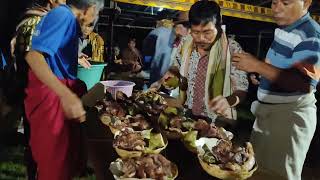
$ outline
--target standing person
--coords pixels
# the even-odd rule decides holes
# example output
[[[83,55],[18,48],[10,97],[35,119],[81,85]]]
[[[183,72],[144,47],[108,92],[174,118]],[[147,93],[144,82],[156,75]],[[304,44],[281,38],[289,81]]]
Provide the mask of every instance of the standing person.
[[[144,39],[143,46],[143,55],[145,58],[145,62],[147,59],[151,62],[150,65],[150,80],[149,85],[157,81],[162,77],[172,64],[172,53],[174,45],[177,41],[176,40],[188,35],[188,26],[183,26],[187,20],[188,22],[187,16],[180,16],[176,24],[169,20],[163,20],[158,23],[158,27],[149,33],[147,37]],[[184,11],[179,14],[185,13]]]
[[[66,0],[33,0],[32,7],[25,12],[23,17],[21,21],[18,25],[16,29],[16,34],[11,42],[11,49],[12,55],[15,59],[15,63],[17,64],[17,72],[19,83],[16,83],[20,85],[18,94],[23,94],[24,88],[26,87],[28,76],[27,77],[28,66],[25,60],[25,56],[27,52],[31,49],[32,35],[34,33],[36,26],[40,21],[42,17],[46,15],[48,11],[62,4],[66,4]],[[31,151],[29,146],[30,130],[29,125],[24,116],[23,118],[24,134],[26,142],[25,151],[24,157],[27,168],[27,175],[29,180],[36,179],[36,165],[32,157]]]
[[[89,24],[89,26],[85,27],[83,32],[83,36],[80,38],[79,43],[79,56],[78,63],[84,67],[87,68],[91,66],[90,62],[88,61],[99,62],[104,62],[104,41],[102,37],[97,33],[93,32],[95,26],[98,20],[97,18],[94,22]]]
[[[26,116],[30,124],[31,130],[30,144],[33,156],[37,164],[38,168],[37,178],[40,180],[69,180],[73,178],[81,164],[80,160],[80,122],[85,120],[85,112],[78,96],[82,94],[85,88],[81,87],[76,79],[78,52],[78,41],[81,35],[81,27],[87,26],[95,20],[99,11],[103,6],[104,0],[68,0],[67,5],[62,5],[49,12],[40,22],[37,27],[33,37],[31,50],[26,54],[26,60],[30,68],[28,74],[28,84],[26,90],[25,106]]]
[[[189,13],[189,20],[191,27],[191,35],[186,38],[178,52],[179,52],[173,67],[165,74],[158,84],[163,84],[164,81],[175,76],[180,76],[180,101],[184,104],[192,111],[193,115],[203,117],[209,117],[213,122],[217,120],[217,117],[225,117],[229,119],[237,119],[236,115],[235,106],[245,99],[248,86],[248,81],[245,72],[237,70],[231,63],[231,54],[241,51],[240,45],[235,41],[231,39],[227,39],[226,35],[221,26],[222,20],[219,5],[213,1],[199,1],[191,6]],[[230,121],[227,123],[234,123],[234,121]],[[228,120],[224,118],[222,120]]]
[[[251,109],[255,115],[256,119],[251,137],[259,166],[264,169],[281,176],[285,179],[294,180],[300,180],[304,162],[308,149],[316,127],[316,111],[314,91],[320,76],[319,62],[320,58],[320,27],[318,23],[313,20],[308,12],[312,0],[272,0],[272,9],[275,21],[280,26],[275,31],[275,38],[267,54],[265,62],[259,60],[250,54],[246,53],[234,54],[233,61],[236,67],[247,72],[254,72],[258,73],[262,76],[257,95],[259,101],[253,102]]]

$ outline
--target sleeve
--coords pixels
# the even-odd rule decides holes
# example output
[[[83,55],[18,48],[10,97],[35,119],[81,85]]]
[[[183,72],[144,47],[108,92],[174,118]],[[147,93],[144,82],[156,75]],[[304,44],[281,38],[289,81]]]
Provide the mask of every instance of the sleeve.
[[[0,50],[0,57],[1,59],[0,64],[1,62],[0,66],[1,64],[0,68],[3,69],[4,69],[4,68],[6,65],[7,64],[2,52]]]
[[[320,39],[318,38],[310,38],[303,41],[296,46],[293,51],[292,58],[294,61],[294,65],[292,65],[309,78],[311,84],[315,86],[316,86],[318,81],[319,81],[320,75]]]
[[[176,51],[173,50],[172,53],[173,53],[172,57],[173,59],[172,58],[173,62],[173,66],[177,66],[179,68],[181,67],[182,57],[182,49],[183,45],[187,38],[185,36],[184,39],[183,37],[177,47]]]
[[[51,56],[53,56],[63,44],[69,36],[68,37],[68,33],[72,32],[71,27],[75,20],[73,16],[71,16],[70,12],[68,12],[60,7],[53,10],[46,15],[38,25],[32,39],[32,49],[35,50],[45,53]]]
[[[143,49],[142,47],[143,56],[149,56],[153,57],[154,55],[158,36],[154,34],[150,34],[144,39],[143,44]]]
[[[243,71],[237,69],[235,66],[231,65],[231,83],[233,91],[239,90],[244,91],[248,91],[249,84],[247,76],[247,73]],[[231,57],[234,53],[243,51],[242,50],[242,48],[239,43],[232,39],[229,39],[229,47],[231,55]]]

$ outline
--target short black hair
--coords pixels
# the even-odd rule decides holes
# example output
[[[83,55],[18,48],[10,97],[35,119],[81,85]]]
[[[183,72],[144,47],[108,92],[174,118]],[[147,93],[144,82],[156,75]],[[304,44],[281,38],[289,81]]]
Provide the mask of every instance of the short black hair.
[[[46,7],[49,2],[49,0],[33,0],[32,4],[35,5],[41,6],[42,7]]]
[[[192,5],[192,6],[189,12],[189,19],[190,25],[205,25],[209,23],[209,22],[213,22],[216,26],[217,30],[219,28],[221,28],[222,21],[221,16],[221,10],[219,5],[215,2],[214,1],[202,0],[203,1],[198,1]]]
[[[128,43],[132,41],[136,42],[136,38],[132,37],[129,37],[128,39]]]

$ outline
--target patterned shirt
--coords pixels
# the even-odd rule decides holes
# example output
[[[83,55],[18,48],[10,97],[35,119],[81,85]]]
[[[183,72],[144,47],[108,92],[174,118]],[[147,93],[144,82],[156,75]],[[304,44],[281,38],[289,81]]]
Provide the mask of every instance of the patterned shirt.
[[[205,82],[208,65],[208,55],[201,58],[199,53],[194,49],[191,54],[190,67],[189,65],[188,78],[187,76],[188,82],[187,97],[186,104],[190,110],[191,108],[196,116],[197,115],[206,116],[211,118],[214,117],[206,107],[205,104]],[[247,78],[247,74],[243,71],[237,70],[235,66],[231,66],[231,80],[233,91],[239,90],[246,91],[248,90],[248,86],[249,84]],[[229,39],[229,47],[231,55],[242,50],[241,46],[233,39]]]
[[[310,83],[310,86],[316,88],[320,75],[320,61],[320,25],[312,19],[308,13],[299,20],[291,25],[284,28],[279,28],[275,30],[275,38],[267,54],[267,60],[274,66],[278,68],[285,69],[296,68],[305,75]],[[289,92],[279,88],[266,79],[262,77],[258,91],[258,100],[269,103],[286,103],[293,102],[297,100],[306,93],[302,92]]]
[[[24,56],[26,52],[30,51],[32,44],[32,36],[34,33],[37,25],[40,21],[42,17],[47,11],[43,8],[36,8],[30,10],[26,12],[26,18],[21,21],[17,28],[16,37],[15,52],[16,57],[20,57],[24,58]]]

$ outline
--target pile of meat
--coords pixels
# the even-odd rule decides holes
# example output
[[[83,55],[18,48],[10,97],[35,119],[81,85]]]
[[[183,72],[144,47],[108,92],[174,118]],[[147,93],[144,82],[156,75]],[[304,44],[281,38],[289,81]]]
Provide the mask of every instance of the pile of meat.
[[[139,94],[136,95],[135,100],[140,108],[145,112],[152,116],[152,115],[155,116],[159,115],[167,106],[166,102],[163,100],[165,99],[155,92],[150,91],[150,92]]]
[[[204,120],[199,119],[195,124],[194,127],[195,130],[199,131],[200,136],[202,137],[215,138],[220,139],[224,139],[229,140],[230,138],[225,132],[223,128],[219,128],[213,124],[210,124]]]
[[[227,169],[235,171],[240,170],[240,166],[244,164],[249,158],[249,154],[244,147],[239,147],[233,146],[231,141],[224,140],[220,140],[217,146],[216,146],[212,148],[212,153],[220,167],[223,169]]]
[[[150,129],[151,127],[150,123],[140,114],[136,114],[138,115],[132,117],[122,118],[114,119],[114,122],[112,124],[113,127],[119,130],[123,129],[124,128],[129,127],[137,131],[140,131]]]
[[[101,112],[102,115],[111,116],[121,117],[125,117],[126,115],[126,110],[118,103],[114,101],[103,100],[98,102],[95,107],[98,109],[98,112]]]
[[[150,129],[151,127],[150,123],[145,119],[143,115],[139,114],[133,117],[128,118],[130,123],[130,127],[131,127],[135,130],[140,131]]]
[[[160,154],[148,154],[141,157],[133,159],[129,159],[123,160],[122,172],[124,173],[123,178],[150,178],[158,180],[164,180],[168,178],[169,177],[173,177],[174,175],[172,171],[173,167],[172,168],[173,164],[163,156]]]
[[[117,148],[132,151],[136,151],[134,150],[140,151],[144,150],[145,146],[146,146],[146,142],[144,141],[144,137],[139,132],[135,132],[129,129],[124,129],[121,133],[120,135],[116,136],[115,140],[113,142],[113,147]]]

